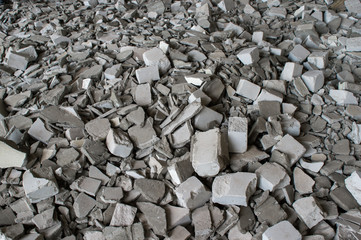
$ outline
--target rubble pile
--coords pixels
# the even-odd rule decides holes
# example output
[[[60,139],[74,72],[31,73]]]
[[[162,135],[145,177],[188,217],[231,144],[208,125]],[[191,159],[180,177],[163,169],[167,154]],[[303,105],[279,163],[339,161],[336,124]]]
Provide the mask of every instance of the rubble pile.
[[[178,1],[72,0],[52,1],[28,0],[6,5],[0,15],[0,239],[24,240],[58,239],[67,240],[158,239],[300,240],[361,239],[361,61],[361,0],[305,0],[297,1],[275,0],[201,0]]]

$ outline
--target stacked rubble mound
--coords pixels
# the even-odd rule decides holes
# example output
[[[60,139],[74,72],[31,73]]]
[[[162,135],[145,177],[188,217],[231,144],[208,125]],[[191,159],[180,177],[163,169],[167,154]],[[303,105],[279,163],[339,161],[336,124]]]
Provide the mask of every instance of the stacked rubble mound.
[[[153,239],[306,240],[361,239],[361,109],[360,104],[361,82],[361,0],[332,1],[242,0],[136,1],[92,0],[36,1],[32,0],[6,5],[0,15],[0,161],[1,173],[0,196],[0,239],[38,240],[43,239],[84,240]]]

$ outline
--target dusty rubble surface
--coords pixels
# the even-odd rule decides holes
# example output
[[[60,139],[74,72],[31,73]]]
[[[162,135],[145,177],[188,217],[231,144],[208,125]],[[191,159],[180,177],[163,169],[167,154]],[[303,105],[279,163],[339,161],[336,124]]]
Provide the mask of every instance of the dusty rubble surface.
[[[332,1],[310,0],[299,1],[271,0],[138,1],[90,0],[66,1],[18,1],[5,7],[0,15],[0,163],[1,173],[0,196],[0,225],[1,239],[39,240],[44,239],[105,239],[163,239],[298,240],[361,239],[361,109],[360,104],[361,82],[361,0]]]

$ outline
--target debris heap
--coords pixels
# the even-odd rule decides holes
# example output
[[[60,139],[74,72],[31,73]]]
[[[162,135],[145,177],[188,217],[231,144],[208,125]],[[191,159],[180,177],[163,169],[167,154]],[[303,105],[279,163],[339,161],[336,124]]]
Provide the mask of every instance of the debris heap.
[[[4,5],[0,18],[0,239],[29,240],[53,239],[72,240],[165,239],[300,240],[361,239],[361,69],[361,0],[332,1],[240,0],[145,1],[141,0],[84,0],[44,1],[30,0]]]

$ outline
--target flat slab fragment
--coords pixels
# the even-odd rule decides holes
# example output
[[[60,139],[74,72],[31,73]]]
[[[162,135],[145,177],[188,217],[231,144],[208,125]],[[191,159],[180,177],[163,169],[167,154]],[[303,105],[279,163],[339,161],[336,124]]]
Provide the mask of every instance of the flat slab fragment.
[[[136,179],[134,183],[134,189],[140,192],[146,201],[149,201],[154,203],[158,203],[164,195],[165,193],[165,185],[162,181],[142,178],[143,179]]]
[[[165,235],[167,230],[167,224],[166,213],[164,209],[154,204],[146,202],[139,202],[138,201],[137,206],[141,212],[143,212],[148,223],[151,228],[154,232],[155,234],[160,235]]]
[[[262,235],[262,240],[302,240],[302,236],[298,230],[288,221],[282,221],[267,229]]]
[[[353,196],[360,206],[361,204],[361,172],[357,171],[354,171],[349,177],[345,179],[345,185],[348,190]]]
[[[273,150],[278,150],[288,155],[289,159],[291,165],[295,164],[303,155],[306,151],[306,148],[289,134],[287,134],[274,146]]]
[[[267,162],[264,164],[259,168],[255,172],[259,178],[258,187],[265,191],[268,190],[272,192],[273,191],[277,189],[282,188],[286,186],[290,183],[290,178],[287,173],[285,169],[280,165],[276,163],[271,163]]]
[[[26,161],[27,155],[25,152],[20,151],[3,141],[0,141],[0,168],[18,167],[22,167]]]
[[[248,206],[248,200],[252,195],[255,191],[257,186],[257,178],[256,174],[252,173],[246,173],[241,172],[237,173],[228,174],[221,176],[217,176],[214,180],[212,186],[212,202],[227,205],[235,205]]]
[[[75,198],[74,202],[73,207],[75,214],[78,218],[82,218],[87,216],[90,211],[95,207],[96,203],[95,199],[94,199],[86,194],[85,193],[81,193]]]
[[[45,125],[42,120],[38,118],[32,125],[30,129],[28,130],[28,134],[34,138],[35,139],[47,144],[50,139],[53,135],[53,133],[46,129],[45,126]]]
[[[231,117],[229,118],[228,127],[228,141],[229,151],[233,153],[243,153],[247,151],[248,127],[248,122],[247,118],[241,117]]]
[[[115,207],[114,211],[110,224],[112,226],[130,226],[133,224],[136,213],[137,212],[137,208],[132,206],[120,203],[117,203]]]
[[[323,212],[319,206],[315,198],[313,197],[303,197],[305,198],[301,198],[294,202],[292,206],[302,221],[306,224],[308,228],[311,228],[318,224],[318,223],[324,219]]]

